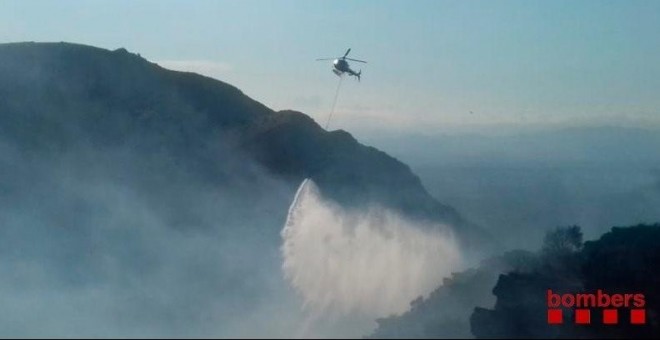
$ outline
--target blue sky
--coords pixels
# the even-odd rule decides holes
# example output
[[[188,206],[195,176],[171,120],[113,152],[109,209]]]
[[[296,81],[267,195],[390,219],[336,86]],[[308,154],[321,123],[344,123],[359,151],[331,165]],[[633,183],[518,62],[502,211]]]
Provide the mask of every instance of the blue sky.
[[[166,67],[197,71],[230,83],[272,108],[301,110],[323,123],[330,108],[338,78],[330,72],[330,64],[313,61],[318,57],[341,55],[349,46],[353,48],[351,56],[370,61],[363,68],[362,83],[347,78],[342,85],[332,127],[353,130],[433,133],[459,130],[613,125],[660,128],[660,1],[277,1],[0,1],[0,42],[29,41],[69,41],[113,49],[124,47]]]

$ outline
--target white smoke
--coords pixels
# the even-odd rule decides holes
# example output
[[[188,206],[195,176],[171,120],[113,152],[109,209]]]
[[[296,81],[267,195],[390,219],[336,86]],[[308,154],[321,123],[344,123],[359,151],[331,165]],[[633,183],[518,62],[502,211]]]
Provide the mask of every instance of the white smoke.
[[[312,180],[305,180],[301,185],[290,208],[288,218],[282,233],[283,241],[284,275],[305,300],[304,307],[315,314],[332,315],[344,315],[351,314],[374,317],[380,317],[403,312],[410,308],[410,301],[421,295],[426,295],[442,282],[442,278],[447,276],[460,265],[461,260],[457,244],[446,226],[421,225],[385,208],[376,207],[360,213],[350,212],[323,198]]]

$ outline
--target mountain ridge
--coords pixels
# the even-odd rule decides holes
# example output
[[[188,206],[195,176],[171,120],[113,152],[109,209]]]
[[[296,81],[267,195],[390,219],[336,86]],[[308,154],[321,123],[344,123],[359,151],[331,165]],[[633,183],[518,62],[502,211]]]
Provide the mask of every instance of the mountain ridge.
[[[202,159],[213,156],[202,152],[209,144],[223,144],[223,148],[236,148],[262,165],[270,172],[296,185],[304,178],[312,178],[326,196],[348,207],[358,207],[374,203],[398,210],[410,216],[452,225],[464,240],[483,239],[482,230],[464,219],[456,210],[435,200],[422,185],[420,179],[402,162],[375,148],[360,144],[351,134],[343,130],[325,131],[311,118],[303,113],[291,110],[275,111],[247,96],[239,89],[222,81],[193,73],[168,70],[122,48],[112,51],[90,46],[61,43],[20,43],[0,44],[0,113],[5,123],[0,130],[5,139],[34,150],[58,150],[82,143],[104,146],[120,144],[142,147],[150,151],[167,149],[186,162],[193,154]]]

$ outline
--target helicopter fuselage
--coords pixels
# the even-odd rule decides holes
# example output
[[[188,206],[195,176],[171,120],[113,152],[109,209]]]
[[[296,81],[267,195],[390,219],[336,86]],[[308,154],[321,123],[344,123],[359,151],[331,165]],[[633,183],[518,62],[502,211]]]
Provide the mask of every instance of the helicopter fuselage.
[[[342,59],[335,59],[333,63],[334,70],[333,70],[335,74],[340,75],[343,73],[347,73],[354,76],[357,76],[357,73],[350,68],[349,64],[346,60]]]
[[[335,59],[333,63],[335,69],[341,72],[349,72],[350,70],[350,68],[349,63],[342,59]]]
[[[356,72],[351,69],[347,60],[349,60],[361,63],[366,63],[366,61],[357,59],[347,58],[347,55],[350,53],[351,49],[349,48],[342,57],[332,58],[322,58],[316,59],[317,61],[328,60],[333,60],[333,67],[332,71],[338,76],[342,77],[341,76],[346,73],[357,78],[359,82],[361,75],[361,70]]]

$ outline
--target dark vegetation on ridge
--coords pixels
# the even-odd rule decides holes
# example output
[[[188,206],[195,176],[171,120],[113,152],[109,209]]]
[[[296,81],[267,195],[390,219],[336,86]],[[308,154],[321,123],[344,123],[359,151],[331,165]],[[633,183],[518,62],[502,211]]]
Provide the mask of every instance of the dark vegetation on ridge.
[[[448,279],[426,299],[420,298],[412,302],[410,310],[399,316],[392,316],[378,320],[379,326],[370,338],[454,338],[458,337],[503,338],[653,338],[660,329],[660,293],[657,288],[660,284],[660,272],[657,268],[660,258],[660,224],[625,227],[615,227],[598,239],[583,243],[580,228],[576,226],[556,229],[545,236],[542,249],[535,253],[524,251],[515,251],[484,261],[480,266],[454,275]],[[549,288],[555,293],[595,293],[598,288],[609,294],[642,293],[645,297],[646,325],[630,325],[630,308],[620,308],[618,325],[603,325],[601,308],[591,308],[591,325],[575,325],[573,309],[564,309],[564,324],[551,326],[547,322],[547,292]]]
[[[406,165],[374,148],[362,145],[348,133],[342,130],[327,132],[306,115],[293,111],[275,112],[246,96],[236,88],[220,81],[195,74],[167,70],[123,49],[112,51],[87,46],[64,43],[15,43],[0,45],[0,133],[4,141],[30,152],[57,152],[83,146],[99,150],[125,146],[147,153],[166,153],[179,164],[206,177],[211,183],[247,175],[234,167],[227,168],[212,158],[221,158],[223,152],[256,161],[270,173],[290,183],[293,188],[304,178],[313,178],[324,194],[347,207],[356,207],[376,203],[398,210],[409,216],[452,224],[464,241],[484,238],[481,230],[461,217],[453,208],[439,203],[427,193],[420,181]]]

